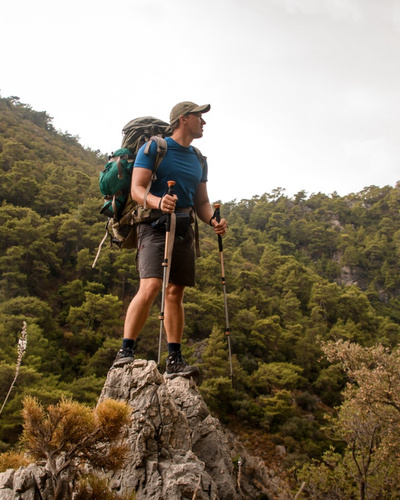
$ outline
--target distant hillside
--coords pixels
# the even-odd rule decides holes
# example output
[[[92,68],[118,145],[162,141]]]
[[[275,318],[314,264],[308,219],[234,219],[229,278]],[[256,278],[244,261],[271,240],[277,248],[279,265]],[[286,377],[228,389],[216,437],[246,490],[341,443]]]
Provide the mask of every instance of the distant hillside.
[[[198,363],[203,372],[202,395],[215,415],[245,437],[259,454],[277,444],[284,448],[284,466],[317,458],[333,443],[322,430],[326,414],[341,403],[345,377],[340,369],[324,359],[320,341],[346,339],[365,345],[380,343],[391,348],[400,342],[400,188],[371,186],[343,197],[318,193],[308,197],[302,191],[289,199],[281,189],[247,200],[222,204],[221,213],[229,222],[229,231],[223,241],[234,369],[234,389],[231,384],[225,334],[225,319],[220,277],[221,272],[217,241],[210,227],[200,225],[202,255],[197,261],[197,286],[186,291],[185,354],[192,363]],[[28,346],[16,387],[0,418],[0,450],[9,448],[19,437],[21,400],[24,394],[32,394],[48,405],[65,395],[90,404],[95,404],[121,339],[125,308],[138,287],[134,253],[104,246],[95,270],[91,265],[107,221],[98,213],[102,204],[97,178],[105,160],[100,153],[83,148],[77,138],[55,131],[48,113],[35,111],[15,98],[0,99],[0,215],[0,403],[4,399],[14,375],[17,337],[24,320],[28,323]],[[137,357],[157,359],[159,302],[156,303],[140,338]]]
[[[65,133],[56,132],[46,112],[36,112],[16,98],[0,99],[0,164],[2,171],[2,180],[0,188],[0,201],[10,204],[32,208],[40,215],[57,215],[70,211],[87,196],[98,197],[98,188],[94,181],[105,160],[99,153],[83,148],[79,143],[78,138]]]

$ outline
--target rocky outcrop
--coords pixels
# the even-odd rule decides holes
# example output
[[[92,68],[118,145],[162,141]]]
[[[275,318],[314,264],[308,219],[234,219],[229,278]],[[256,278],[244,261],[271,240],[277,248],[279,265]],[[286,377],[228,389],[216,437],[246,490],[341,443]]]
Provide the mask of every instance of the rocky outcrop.
[[[223,500],[286,499],[278,477],[268,470],[260,459],[252,457],[230,432],[226,431],[217,419],[212,416],[192,380],[180,377],[170,380],[161,375],[154,361],[138,360],[121,368],[110,369],[99,401],[110,398],[127,402],[132,408],[131,420],[124,432],[124,439],[129,448],[128,459],[120,470],[108,475],[111,488],[116,492],[124,494],[136,491],[136,500]],[[51,499],[49,478],[45,468],[33,465],[14,471],[10,470],[0,475],[0,499]]]
[[[138,500],[145,499],[170,500],[192,499],[233,500],[264,498],[284,498],[280,495],[279,481],[271,475],[261,460],[252,458],[232,436],[225,432],[218,420],[212,417],[192,380],[180,377],[170,380],[163,378],[153,361],[137,360],[131,364],[109,372],[100,400],[110,398],[128,402],[133,408],[131,425],[126,431],[126,438],[130,448],[130,454],[125,467],[112,476],[112,486],[120,492],[136,490]]]
[[[31,464],[26,467],[22,467],[17,470],[10,469],[0,474],[0,500],[34,500],[38,499],[45,500],[53,500],[54,496],[52,486],[50,479],[50,473],[43,467],[33,464]]]

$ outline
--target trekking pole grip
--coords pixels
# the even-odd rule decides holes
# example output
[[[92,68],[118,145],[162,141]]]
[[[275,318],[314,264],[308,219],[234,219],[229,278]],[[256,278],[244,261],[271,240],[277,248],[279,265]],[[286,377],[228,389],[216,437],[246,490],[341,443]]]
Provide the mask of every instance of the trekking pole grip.
[[[175,181],[169,180],[171,181],[167,181],[168,187],[168,189],[167,194],[172,196],[173,194],[173,190],[175,189],[173,189],[175,185]]]
[[[173,196],[174,192],[175,181],[169,180],[171,181],[167,181],[168,186],[167,193],[168,195]],[[168,232],[170,231],[171,223],[171,214],[168,214],[167,219],[166,227],[166,231]]]
[[[219,223],[221,219],[220,212],[220,203],[219,205],[218,203],[214,205],[215,210],[214,212],[215,218],[217,221]],[[222,242],[222,238],[221,235],[218,235],[218,237],[219,251],[222,252],[223,250]]]

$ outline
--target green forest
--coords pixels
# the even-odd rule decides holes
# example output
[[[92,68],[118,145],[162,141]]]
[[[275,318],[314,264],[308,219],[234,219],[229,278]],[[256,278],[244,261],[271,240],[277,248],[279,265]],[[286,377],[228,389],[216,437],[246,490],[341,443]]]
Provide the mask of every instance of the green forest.
[[[228,220],[229,230],[223,240],[227,296],[233,357],[233,386],[230,377],[218,240],[210,227],[199,224],[201,256],[197,259],[197,285],[185,293],[185,315],[184,356],[201,368],[203,379],[199,389],[213,414],[238,434],[270,465],[265,452],[271,443],[285,449],[279,464],[296,486],[305,480],[304,498],[397,498],[400,467],[398,452],[384,455],[382,433],[389,429],[376,409],[372,442],[364,438],[371,423],[371,408],[386,407],[394,411],[390,428],[392,443],[400,443],[400,408],[389,393],[394,390],[399,370],[395,362],[400,335],[400,186],[368,186],[359,192],[346,195],[300,192],[290,198],[280,186],[261,196],[221,203],[221,215]],[[48,113],[36,111],[16,97],[0,98],[0,362],[0,406],[5,399],[15,375],[18,339],[25,320],[27,327],[27,347],[16,383],[0,416],[0,453],[15,447],[22,430],[22,399],[30,395],[45,405],[56,404],[63,396],[94,407],[121,342],[125,309],[138,288],[134,251],[104,244],[95,268],[91,267],[105,230],[106,219],[99,213],[103,203],[98,184],[99,174],[107,161],[107,155],[80,146],[79,137],[56,130]],[[159,298],[139,339],[136,358],[157,359],[160,302]],[[386,403],[381,399],[364,406],[360,394],[364,387],[366,394],[385,394]],[[365,414],[365,429],[347,430],[351,418]],[[368,391],[364,385],[373,383],[378,367],[390,382],[384,389],[382,378]],[[374,467],[359,471],[367,449]],[[332,497],[334,488],[344,489]]]

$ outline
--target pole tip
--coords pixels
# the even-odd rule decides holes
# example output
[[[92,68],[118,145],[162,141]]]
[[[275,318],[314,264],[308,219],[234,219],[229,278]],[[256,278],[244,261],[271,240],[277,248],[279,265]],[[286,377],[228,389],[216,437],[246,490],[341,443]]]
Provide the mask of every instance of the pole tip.
[[[175,181],[171,180],[169,181],[167,181],[168,186],[170,187],[175,185]]]
[[[221,204],[217,203],[214,204],[215,209],[216,209],[220,208]]]

